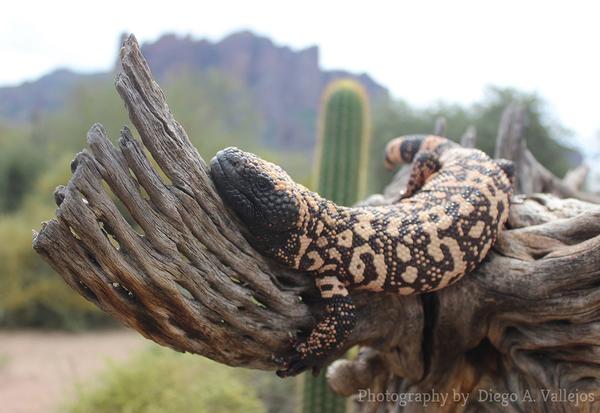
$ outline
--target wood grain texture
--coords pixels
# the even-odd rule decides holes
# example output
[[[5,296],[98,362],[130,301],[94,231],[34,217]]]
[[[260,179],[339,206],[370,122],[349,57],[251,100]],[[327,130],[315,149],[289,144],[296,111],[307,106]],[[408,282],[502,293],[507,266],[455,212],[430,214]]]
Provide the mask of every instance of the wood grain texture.
[[[179,350],[200,354],[229,365],[274,370],[279,367],[272,357],[289,349],[291,335],[311,327],[318,309],[313,281],[304,274],[287,270],[257,253],[244,239],[243,227],[217,196],[205,163],[170,112],[163,93],[153,79],[134,37],[129,37],[121,50],[121,72],[115,82],[140,139],[125,127],[115,147],[100,125],[93,125],[88,134],[89,149],[78,154],[72,164],[73,175],[67,186],[56,188],[57,213],[34,237],[33,245],[73,289],[128,326],[160,344]],[[363,347],[356,361],[336,361],[328,371],[330,383],[335,390],[348,396],[368,387],[374,391],[459,391],[473,395],[466,406],[437,407],[443,411],[507,411],[500,404],[477,402],[476,392],[484,387],[499,392],[520,392],[545,388],[592,392],[600,401],[600,207],[580,200],[563,200],[549,194],[520,196],[512,207],[509,226],[482,267],[452,286],[432,294],[405,297],[383,294],[355,294],[358,322],[343,351],[359,343]],[[548,404],[539,398],[533,403],[512,403],[512,411],[580,411],[571,404]],[[361,411],[400,412],[431,411],[419,404],[361,403]],[[383,195],[374,196],[363,202],[370,205],[390,203],[403,191],[403,184],[393,181]],[[518,179],[526,179],[522,168]]]

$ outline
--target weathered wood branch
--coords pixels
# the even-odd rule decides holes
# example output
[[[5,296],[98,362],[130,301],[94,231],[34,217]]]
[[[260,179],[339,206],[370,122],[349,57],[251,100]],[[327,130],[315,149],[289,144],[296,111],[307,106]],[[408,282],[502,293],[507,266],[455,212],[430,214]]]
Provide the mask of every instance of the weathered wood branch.
[[[57,218],[45,223],[32,245],[76,291],[143,335],[170,348],[201,354],[228,365],[277,370],[273,355],[289,349],[289,334],[311,326],[316,309],[311,299],[316,294],[308,276],[282,268],[254,251],[242,235],[243,227],[225,207],[215,192],[206,164],[170,112],[162,92],[153,79],[134,38],[128,38],[121,51],[122,72],[115,82],[141,140],[124,128],[116,148],[99,125],[93,125],[88,135],[89,150],[79,153],[72,164],[73,176],[67,185],[56,189]],[[471,394],[482,388],[521,393],[528,389],[575,389],[600,395],[600,209],[593,204],[532,194],[512,206],[510,225],[484,265],[455,285],[433,294],[404,297],[382,294],[356,294],[358,324],[345,346],[364,345],[358,360],[336,362],[329,371],[331,385],[346,396],[366,388],[376,391],[458,391]],[[377,403],[363,405],[366,411],[426,411],[422,404],[396,405]],[[453,404],[454,411],[505,411],[503,406],[480,402],[473,396],[464,408]],[[368,204],[385,203],[397,198],[403,187],[395,183],[381,196],[369,198]],[[540,397],[534,404],[513,403],[514,411],[553,411]],[[568,403],[563,411],[574,411]]]
[[[436,119],[433,134],[439,136],[446,136],[447,122],[446,118],[442,116],[441,116]]]
[[[542,165],[537,160],[527,147],[525,138],[526,122],[526,112],[524,107],[518,104],[511,104],[504,111],[498,133],[496,144],[495,157],[509,159],[514,162],[517,176],[515,187],[517,193],[531,194],[536,193],[552,193],[562,198],[575,198],[594,203],[600,203],[600,195],[580,191],[587,175],[587,168],[583,166],[568,172],[564,179],[558,178]]]
[[[575,190],[581,190],[583,187],[589,173],[589,167],[585,163],[573,169],[568,171],[563,179],[563,183],[569,187]]]
[[[477,135],[477,131],[475,127],[475,126],[470,125],[467,129],[461,138],[460,143],[461,146],[468,148],[475,148],[476,144]]]

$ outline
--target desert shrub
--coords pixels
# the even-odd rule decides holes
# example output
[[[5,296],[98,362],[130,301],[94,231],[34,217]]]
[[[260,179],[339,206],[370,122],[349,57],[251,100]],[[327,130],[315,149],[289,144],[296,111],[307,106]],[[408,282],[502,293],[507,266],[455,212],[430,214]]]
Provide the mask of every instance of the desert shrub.
[[[39,178],[33,189],[22,202],[20,210],[5,214],[0,213],[0,327],[38,327],[77,330],[91,326],[108,325],[116,325],[103,312],[71,290],[66,284],[35,252],[31,247],[32,229],[39,229],[41,222],[53,216],[55,208],[52,195],[54,187],[61,182],[65,182],[70,172],[69,165],[70,157],[66,156],[60,159],[53,159],[54,166]]]
[[[73,292],[64,282],[61,277],[54,273],[37,255],[31,247],[31,226],[27,214],[15,216],[0,216],[0,268],[0,326],[16,327],[20,326],[54,328],[62,328],[72,330],[78,330],[90,325],[109,324],[108,318],[98,309]],[[33,215],[52,216],[52,208],[37,208],[29,213]]]
[[[112,363],[100,376],[78,388],[76,400],[68,404],[64,410],[70,413],[250,413],[267,413],[266,408],[259,398],[256,389],[248,379],[249,372],[223,366],[201,357],[176,352],[153,345],[150,349],[142,351],[123,364]]]

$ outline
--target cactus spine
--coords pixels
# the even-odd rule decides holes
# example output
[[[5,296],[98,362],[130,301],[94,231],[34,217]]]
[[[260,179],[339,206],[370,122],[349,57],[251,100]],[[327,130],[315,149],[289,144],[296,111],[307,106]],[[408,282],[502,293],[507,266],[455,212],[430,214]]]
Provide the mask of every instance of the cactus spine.
[[[314,187],[320,195],[341,205],[350,206],[359,200],[364,194],[365,187],[370,136],[369,112],[367,95],[363,87],[356,81],[349,79],[333,81],[326,89],[323,95],[319,124],[319,134],[317,145],[315,182]],[[346,399],[336,395],[328,388],[324,368],[317,377],[305,374],[303,398],[303,413],[342,413],[346,411]]]

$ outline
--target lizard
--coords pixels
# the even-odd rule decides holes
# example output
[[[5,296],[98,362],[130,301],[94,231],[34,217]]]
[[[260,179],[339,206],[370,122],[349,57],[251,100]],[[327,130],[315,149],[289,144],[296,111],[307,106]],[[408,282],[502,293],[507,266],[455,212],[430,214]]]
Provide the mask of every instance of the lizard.
[[[307,369],[317,371],[333,353],[340,349],[356,324],[356,310],[349,291],[358,290],[393,293],[403,295],[432,292],[448,286],[475,269],[487,255],[508,219],[514,169],[510,161],[492,159],[482,151],[463,147],[445,138],[432,135],[407,135],[391,140],[385,150],[385,165],[389,170],[403,163],[412,163],[409,180],[404,193],[391,205],[355,207],[337,205],[295,182],[282,168],[255,155],[232,147],[219,151],[211,161],[211,175],[218,193],[226,205],[232,209],[249,230],[245,237],[255,249],[290,268],[307,272],[313,277],[322,301],[322,314],[306,338],[293,343],[293,354],[280,359],[284,368],[276,373],[282,377],[295,375]]]

